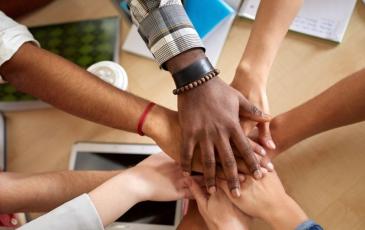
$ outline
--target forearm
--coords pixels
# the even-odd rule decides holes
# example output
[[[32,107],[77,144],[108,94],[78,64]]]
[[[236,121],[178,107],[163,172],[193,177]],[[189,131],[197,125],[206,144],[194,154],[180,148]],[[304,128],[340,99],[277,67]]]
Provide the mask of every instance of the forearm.
[[[296,15],[303,1],[304,0],[279,0],[275,1],[269,0],[262,0],[252,28],[250,36],[238,67],[237,71],[242,73],[242,75],[254,78],[266,86],[267,77],[281,43],[286,34],[289,27],[292,21]]]
[[[129,4],[134,23],[138,28],[139,33],[154,56],[156,60],[163,68],[167,66],[164,64],[169,64],[168,70],[185,67],[187,64],[183,62],[189,62],[188,58],[183,61],[179,60],[181,56],[184,56],[188,53],[193,60],[195,56],[194,50],[203,50],[204,47],[200,38],[197,32],[194,28],[188,16],[185,11],[181,1],[177,0],[129,0]],[[175,64],[170,63],[167,62],[176,57],[177,57]]]
[[[339,127],[363,121],[365,120],[365,69],[362,69],[337,83],[314,98],[299,106],[274,118],[271,125],[272,133],[275,141],[278,145],[280,150],[285,150],[298,142],[316,134]]]
[[[90,191],[118,173],[119,171],[64,171],[60,172],[30,174],[16,173],[0,173],[0,213],[33,212],[47,212],[57,207],[63,203],[72,199],[82,194]]]
[[[137,195],[139,187],[135,177],[129,172],[132,170],[127,170],[109,180],[89,193],[89,195],[97,211],[104,226],[109,225],[126,212],[133,206],[137,203],[141,201],[142,198]]]
[[[136,132],[138,120],[148,103],[148,101],[126,92],[121,91],[106,83],[74,64],[64,59],[49,52],[27,43],[25,43],[12,58],[1,67],[0,72],[2,76],[19,90],[30,94],[56,107],[74,115],[115,128],[133,132]]]

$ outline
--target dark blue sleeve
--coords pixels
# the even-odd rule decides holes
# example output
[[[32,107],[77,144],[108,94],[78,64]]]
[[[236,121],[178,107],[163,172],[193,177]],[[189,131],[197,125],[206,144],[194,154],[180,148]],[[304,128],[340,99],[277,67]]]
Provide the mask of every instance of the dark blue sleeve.
[[[308,220],[304,222],[298,226],[295,230],[323,230],[323,228],[315,222],[311,220]]]

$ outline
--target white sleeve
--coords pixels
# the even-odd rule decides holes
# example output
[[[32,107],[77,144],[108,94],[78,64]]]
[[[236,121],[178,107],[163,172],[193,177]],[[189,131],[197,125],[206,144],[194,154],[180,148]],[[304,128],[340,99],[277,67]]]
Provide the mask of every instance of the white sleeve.
[[[66,203],[46,214],[26,224],[19,228],[19,230],[50,230],[48,229],[57,230],[103,230],[104,228],[101,221],[96,209],[92,202],[90,198],[87,194],[84,194]]]
[[[38,42],[34,38],[32,35],[24,25],[19,24],[10,18],[5,15],[1,10],[0,13],[0,66],[5,62],[9,60],[17,51],[23,43],[31,41],[38,46],[40,46]]]

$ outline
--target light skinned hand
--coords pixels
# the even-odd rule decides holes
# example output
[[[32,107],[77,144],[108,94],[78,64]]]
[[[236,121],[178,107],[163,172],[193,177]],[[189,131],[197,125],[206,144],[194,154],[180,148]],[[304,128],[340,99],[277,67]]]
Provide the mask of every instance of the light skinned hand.
[[[141,200],[164,201],[169,201],[192,197],[190,191],[188,187],[188,178],[183,176],[181,166],[163,152],[158,154],[154,154],[150,156],[138,164],[134,167],[130,169],[135,179],[133,183],[137,183],[135,184],[138,185],[139,195],[141,196]]]
[[[222,230],[228,229],[233,230],[238,229],[242,230],[249,229],[250,217],[243,213],[236,207],[233,204],[222,189],[218,187],[216,192],[212,195],[208,193],[200,187],[194,179],[190,179],[190,189],[192,194],[196,200],[198,207],[200,213],[207,225],[210,230]],[[231,197],[233,196],[229,191]],[[228,186],[227,189],[228,192]]]
[[[230,192],[225,181],[221,180],[217,181],[218,186],[223,190],[231,202],[243,212],[247,213],[248,215],[262,219],[270,224],[275,229],[290,230],[294,229],[303,222],[308,219],[306,215],[298,205],[290,196],[286,194],[285,190],[276,172],[268,172],[262,180],[256,180],[249,176],[246,177],[245,181],[241,183],[241,187],[240,191],[242,195],[238,198],[233,197]]]
[[[199,147],[201,151],[201,157],[206,186],[211,193],[215,191],[216,164],[215,149],[216,149],[231,191],[237,198],[239,195],[239,184],[237,166],[232,148],[233,144],[237,149],[238,153],[249,169],[250,174],[254,175],[258,180],[262,176],[259,163],[256,158],[253,150],[248,139],[240,127],[240,116],[258,122],[265,122],[270,120],[270,116],[265,114],[247,100],[244,96],[221,80],[222,79],[216,77],[200,86],[184,93],[178,96],[178,109],[179,121],[182,132],[182,145],[180,163],[188,176],[192,169],[192,162],[195,148]]]
[[[233,82],[232,80],[231,86],[234,88],[247,98],[249,102],[253,104],[266,114],[270,113],[269,103],[267,95],[267,90],[266,83],[259,81],[260,77],[247,77],[247,73],[243,72],[238,69],[235,76]],[[268,149],[273,150],[277,147],[276,146],[271,135],[270,126],[270,122],[260,123],[255,122],[245,119],[241,119],[241,125],[244,130],[245,134],[248,134],[253,128],[257,126],[258,130],[258,143]]]

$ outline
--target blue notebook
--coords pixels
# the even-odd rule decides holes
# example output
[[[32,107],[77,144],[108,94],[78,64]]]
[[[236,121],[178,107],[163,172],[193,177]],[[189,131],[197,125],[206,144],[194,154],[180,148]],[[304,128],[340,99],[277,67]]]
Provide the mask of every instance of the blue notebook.
[[[203,38],[224,20],[228,16],[234,13],[234,10],[223,0],[184,0],[184,6],[190,19],[192,22],[200,37]]]

